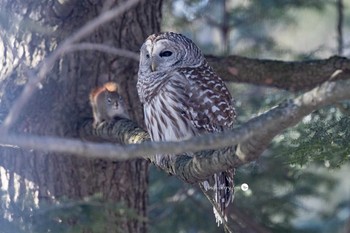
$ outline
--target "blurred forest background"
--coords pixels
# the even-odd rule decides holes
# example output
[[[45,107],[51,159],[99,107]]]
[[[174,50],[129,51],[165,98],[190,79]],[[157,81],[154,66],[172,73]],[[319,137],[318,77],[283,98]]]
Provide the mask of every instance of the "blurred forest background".
[[[240,168],[236,173],[236,182],[234,206],[249,219],[253,219],[275,233],[299,232],[308,233],[350,233],[350,128],[349,105],[340,105],[318,111],[307,117],[298,125],[276,138],[260,160]],[[182,33],[194,40],[204,53],[222,56],[234,54],[253,58],[283,60],[321,59],[336,55],[350,56],[350,2],[330,0],[296,0],[292,1],[276,0],[177,0],[164,2],[162,31],[174,31]],[[201,194],[199,190],[163,173],[152,167],[150,181],[150,204],[149,208],[150,232],[166,232],[170,228],[174,232],[218,232],[211,211],[211,206]],[[236,101],[238,112],[238,122],[244,122],[256,115],[265,111],[282,101],[294,95],[286,91],[243,84],[231,84],[231,92]]]
[[[275,233],[350,233],[350,103],[343,103],[336,106],[322,109],[308,116],[294,128],[288,130],[276,138],[269,148],[259,160],[239,168],[236,173],[236,181],[234,209],[247,219]],[[212,54],[220,56],[237,55],[260,59],[292,60],[317,59],[327,58],[333,55],[350,56],[350,1],[346,0],[184,0],[165,0],[163,6],[163,18],[162,31],[173,31],[182,33],[195,41],[205,54]],[[185,183],[151,166],[150,171],[148,217],[149,232],[219,232],[224,231],[216,226],[211,206],[197,187]],[[48,207],[35,208],[35,203],[15,209],[12,205],[0,209],[0,214],[6,218],[0,220],[0,233],[4,229],[11,229],[5,232],[23,232],[22,228],[35,232],[63,232],[81,232],[78,226],[72,229],[55,220],[55,216],[70,218],[74,216],[81,219],[84,224],[92,224],[97,233],[103,223],[106,204],[101,204],[97,196],[91,197],[90,204],[67,201],[59,209]],[[298,94],[276,89],[244,84],[233,84],[229,86],[236,103],[239,124],[269,109],[284,100]],[[120,205],[108,203],[108,209],[118,208],[119,214],[134,217],[132,212]],[[16,213],[23,216],[19,222],[4,220],[17,218]],[[15,214],[11,217],[2,212],[6,208]]]

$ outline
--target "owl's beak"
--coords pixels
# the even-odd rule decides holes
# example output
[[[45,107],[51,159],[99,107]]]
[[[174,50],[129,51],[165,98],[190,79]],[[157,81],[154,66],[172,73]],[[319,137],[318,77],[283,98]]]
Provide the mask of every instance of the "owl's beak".
[[[152,72],[156,71],[157,67],[156,63],[157,62],[153,61],[151,63],[151,68]]]

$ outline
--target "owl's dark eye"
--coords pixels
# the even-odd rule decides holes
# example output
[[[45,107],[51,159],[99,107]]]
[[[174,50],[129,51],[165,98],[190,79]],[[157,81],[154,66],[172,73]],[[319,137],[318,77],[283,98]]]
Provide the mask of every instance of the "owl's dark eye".
[[[149,54],[146,54],[146,57],[147,59],[151,57],[150,56]]]
[[[163,52],[162,52],[159,54],[161,58],[162,57],[168,57],[172,55],[172,52],[170,51],[165,51]]]

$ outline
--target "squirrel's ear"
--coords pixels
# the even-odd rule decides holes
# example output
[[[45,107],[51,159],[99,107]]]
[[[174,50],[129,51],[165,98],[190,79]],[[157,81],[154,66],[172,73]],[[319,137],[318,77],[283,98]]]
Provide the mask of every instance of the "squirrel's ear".
[[[104,88],[105,87],[107,91],[112,92],[117,92],[118,90],[118,84],[114,82],[108,82],[104,84]]]

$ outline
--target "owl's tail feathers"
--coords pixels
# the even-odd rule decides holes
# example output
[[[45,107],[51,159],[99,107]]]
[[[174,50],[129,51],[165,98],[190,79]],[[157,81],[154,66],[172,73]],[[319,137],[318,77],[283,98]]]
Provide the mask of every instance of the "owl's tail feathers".
[[[218,208],[213,207],[214,214],[217,222],[218,226],[224,222],[222,221],[227,221],[227,213],[228,207],[231,202],[233,202],[234,196],[234,176],[235,172],[234,169],[214,174],[214,186],[209,188],[208,183],[204,182],[203,181],[204,189],[206,189],[207,190],[211,188],[214,192],[214,197],[216,204]]]

